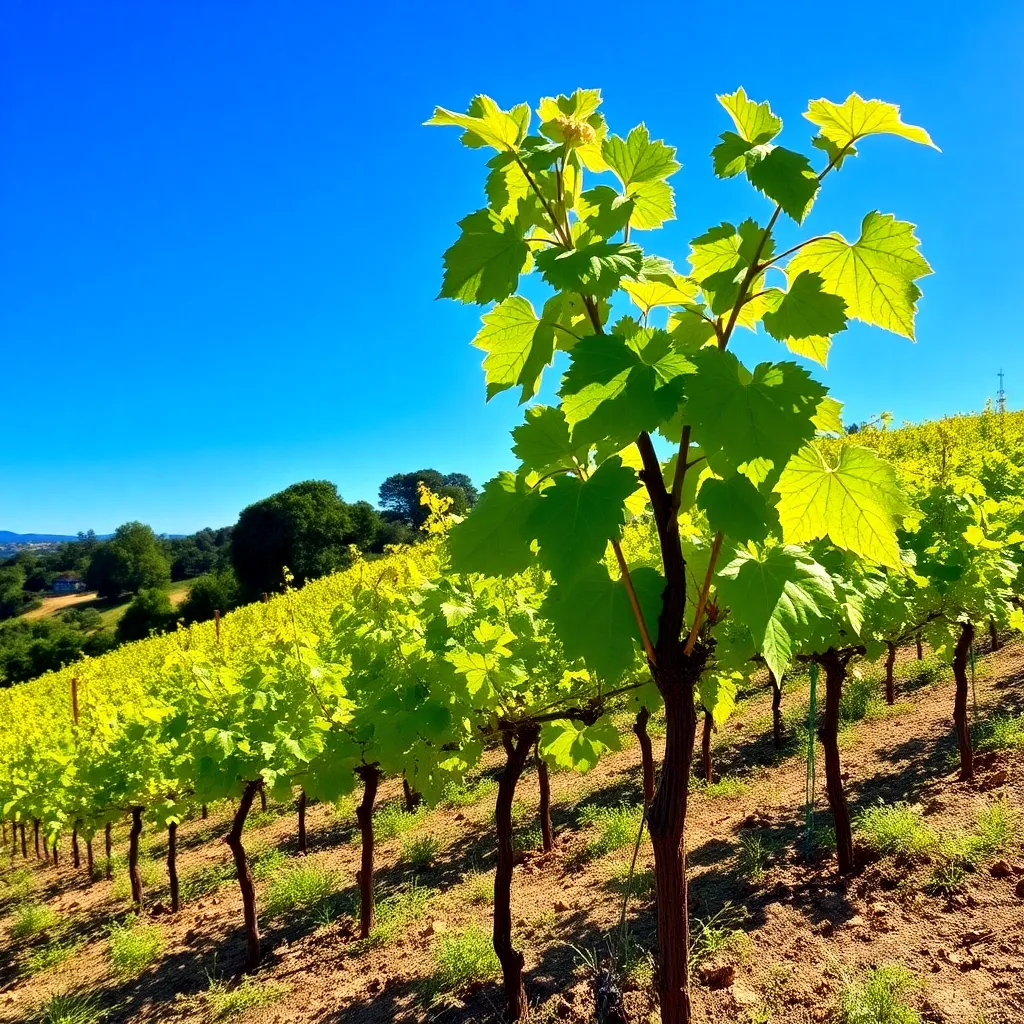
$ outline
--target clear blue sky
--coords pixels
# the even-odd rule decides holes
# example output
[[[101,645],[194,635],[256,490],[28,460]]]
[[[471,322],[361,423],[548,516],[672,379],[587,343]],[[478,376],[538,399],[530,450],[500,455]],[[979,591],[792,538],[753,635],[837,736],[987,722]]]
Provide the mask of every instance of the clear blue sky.
[[[1020,304],[1024,223],[1020,190],[1024,125],[1020,97],[1024,9],[1017,1],[729,4],[717,18],[710,4],[575,4],[136,3],[4,1],[0,19],[0,530],[106,532],[136,517],[167,533],[232,523],[244,505],[302,478],[331,478],[346,499],[371,499],[387,474],[430,466],[483,479],[510,462],[508,431],[520,417],[511,392],[485,406],[478,352],[469,348],[480,310],[437,300],[441,253],[455,236],[455,220],[482,204],[482,156],[461,149],[455,131],[420,127],[436,103],[460,109],[480,90],[506,105],[584,86],[602,88],[612,129],[622,134],[639,121],[679,148],[678,225],[642,237],[649,249],[684,265],[687,240],[712,224],[765,210],[745,184],[714,180],[708,153],[728,121],[713,97],[742,85],[785,117],[787,144],[805,148],[812,129],[800,116],[809,97],[844,98],[852,91],[902,104],[905,119],[929,129],[943,154],[894,139],[871,139],[826,190],[806,226],[855,236],[863,213],[876,208],[914,222],[936,274],[925,281],[916,343],[855,326],[838,341],[825,379],[855,421],[887,408],[901,421],[981,407],[1004,367],[1011,407],[1024,397]],[[742,353],[747,359],[779,357],[780,351],[755,340]]]

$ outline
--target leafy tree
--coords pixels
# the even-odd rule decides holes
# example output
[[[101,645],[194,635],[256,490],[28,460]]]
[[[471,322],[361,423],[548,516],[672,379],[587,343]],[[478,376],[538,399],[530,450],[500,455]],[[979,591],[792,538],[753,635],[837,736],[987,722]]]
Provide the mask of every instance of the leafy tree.
[[[162,632],[170,628],[174,621],[175,615],[166,592],[158,588],[142,589],[128,606],[118,623],[116,631],[116,638],[119,643],[142,639],[154,632]]]
[[[103,598],[114,598],[125,592],[134,594],[145,588],[159,587],[170,580],[169,562],[152,528],[139,522],[130,522],[119,527],[111,540],[97,546],[92,555],[86,575],[86,583]]]
[[[298,585],[342,568],[351,563],[350,544],[366,550],[373,544],[376,525],[362,506],[349,506],[339,496],[336,485],[327,481],[304,481],[244,508],[232,533],[231,558],[243,598],[255,601],[262,593],[279,591],[283,584],[283,569],[288,567]]]
[[[178,615],[188,624],[212,619],[216,610],[224,613],[238,605],[238,584],[233,572],[229,567],[221,571],[201,576],[192,583],[188,596],[178,609]]]
[[[28,600],[24,591],[26,579],[26,572],[22,565],[15,563],[0,566],[0,620],[16,616],[22,611]]]
[[[460,473],[442,474],[434,469],[424,469],[415,472],[395,474],[387,478],[379,487],[379,503],[387,519],[403,523],[417,530],[423,525],[429,513],[419,500],[419,485],[423,485],[435,494],[453,499],[452,512],[463,516],[475,503],[479,493],[467,475]]]
[[[623,670],[634,638],[641,642],[666,711],[666,744],[659,784],[648,813],[657,891],[660,1007],[664,1024],[690,1024],[684,837],[698,700],[709,711],[719,700],[717,625],[731,616],[748,627],[777,678],[790,652],[771,622],[780,605],[802,617],[825,618],[816,596],[834,589],[827,570],[795,546],[823,538],[864,558],[899,568],[896,528],[903,507],[892,470],[866,449],[845,449],[836,463],[826,462],[811,443],[819,432],[841,432],[838,403],[797,363],[784,359],[746,368],[730,349],[737,328],[764,331],[792,353],[824,365],[833,338],[854,318],[912,338],[919,279],[930,273],[910,225],[876,212],[866,214],[857,240],[818,234],[780,252],[774,235],[781,216],[802,225],[827,176],[849,165],[865,137],[885,132],[930,145],[926,131],[901,121],[897,106],[852,95],[844,102],[812,101],[804,117],[818,128],[812,144],[819,171],[807,156],[777,143],[783,124],[767,103],[755,103],[741,90],[718,98],[733,124],[711,154],[718,178],[744,177],[769,202],[766,220],[717,224],[691,240],[688,273],[638,246],[630,232],[660,227],[676,215],[670,177],[680,168],[673,149],[638,125],[623,138],[609,133],[598,90],[582,90],[539,102],[539,134],[530,135],[531,109],[525,103],[504,111],[490,97],[476,96],[465,114],[438,108],[428,123],[459,127],[465,146],[494,149],[485,188],[488,204],[460,221],[461,234],[445,254],[441,296],[491,307],[474,342],[483,352],[487,396],[518,387],[522,403],[533,398],[558,348],[569,353],[556,407],[533,407],[513,434],[519,467],[488,482],[473,513],[450,534],[453,565],[459,571],[513,575],[539,561],[555,581],[544,607],[565,647],[601,677]],[[621,544],[623,526],[634,515],[648,515],[657,536],[661,565],[630,563]],[[549,291],[539,313],[519,291],[521,275],[535,271]],[[610,322],[612,299],[629,296],[638,313]],[[653,438],[660,434],[677,452],[663,463]],[[586,173],[608,173],[608,183],[586,188]],[[733,578],[732,602],[715,591],[725,578]],[[509,1017],[521,1008],[507,990]]]

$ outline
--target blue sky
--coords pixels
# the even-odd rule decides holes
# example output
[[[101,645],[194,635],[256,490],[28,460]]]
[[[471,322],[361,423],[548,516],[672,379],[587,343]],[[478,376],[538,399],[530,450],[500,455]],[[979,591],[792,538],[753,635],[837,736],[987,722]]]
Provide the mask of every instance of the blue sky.
[[[169,533],[233,523],[243,505],[302,478],[331,478],[347,500],[372,499],[385,475],[430,466],[484,480],[510,461],[508,431],[521,416],[510,392],[485,405],[479,353],[469,348],[481,310],[434,299],[456,220],[482,204],[482,155],[461,149],[455,131],[420,127],[436,103],[463,110],[474,92],[487,92],[505,106],[582,86],[602,88],[610,125],[621,135],[639,121],[679,149],[678,224],[636,240],[683,266],[688,240],[719,220],[765,215],[765,203],[740,181],[714,180],[709,153],[728,120],[714,96],[742,85],[786,119],[783,143],[805,149],[813,129],[801,116],[809,98],[843,99],[852,91],[902,104],[904,119],[928,128],[943,154],[896,139],[872,139],[828,186],[805,225],[810,233],[835,229],[855,238],[863,214],[875,208],[915,223],[936,276],[925,280],[916,344],[859,326],[840,337],[823,378],[856,421],[887,408],[901,421],[978,408],[993,392],[1002,366],[1011,408],[1024,404],[1019,308],[1024,214],[1019,192],[1024,125],[1019,102],[1024,10],[1017,2],[729,4],[717,18],[711,6],[590,4],[555,9],[550,4],[126,3],[5,1],[0,15],[0,530],[103,533],[135,517]],[[747,360],[782,356],[775,343],[752,339],[739,350]]]

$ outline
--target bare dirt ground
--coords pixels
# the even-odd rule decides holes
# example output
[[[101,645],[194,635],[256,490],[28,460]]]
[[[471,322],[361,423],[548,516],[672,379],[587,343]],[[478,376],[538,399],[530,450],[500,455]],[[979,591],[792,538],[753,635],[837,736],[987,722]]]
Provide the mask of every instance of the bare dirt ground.
[[[90,591],[43,598],[40,606],[24,613],[21,617],[27,620],[33,620],[46,617],[66,609],[97,601],[97,595],[95,591]]]
[[[934,856],[907,861],[867,855],[857,876],[840,880],[827,847],[829,821],[821,770],[817,782],[816,834],[824,849],[818,857],[805,857],[805,760],[793,744],[779,752],[772,747],[769,697],[762,688],[743,696],[736,714],[715,738],[714,760],[723,783],[694,791],[687,827],[693,923],[711,920],[724,938],[694,973],[695,1021],[794,1024],[834,1020],[841,990],[878,965],[903,964],[920,982],[909,1000],[934,1024],[1020,1024],[1024,1019],[1024,855],[1019,830],[1004,850],[979,865],[950,896],[929,894]],[[499,1020],[500,992],[492,981],[439,993],[431,982],[440,945],[468,926],[490,931],[487,885],[493,869],[493,791],[472,804],[438,808],[420,817],[409,832],[378,843],[378,899],[415,885],[421,894],[420,914],[374,944],[356,941],[352,916],[359,851],[351,808],[311,807],[308,863],[334,872],[338,893],[315,908],[261,918],[266,959],[255,979],[277,998],[240,1018],[266,1024],[381,1024],[392,1021],[453,1024]],[[136,979],[120,981],[111,971],[107,931],[128,909],[109,881],[92,883],[71,867],[66,843],[59,869],[18,857],[0,871],[0,1022],[28,1022],[53,993],[89,991],[103,1008],[102,1021],[195,1024],[215,1018],[204,994],[217,979],[230,986],[240,970],[244,944],[238,887],[230,878],[170,916],[162,875],[147,892],[147,920],[160,930],[164,948]],[[515,940],[526,956],[526,982],[534,1021],[594,1021],[590,958],[606,949],[606,935],[618,922],[630,847],[595,854],[596,826],[582,824],[583,808],[639,802],[639,753],[623,721],[623,748],[584,777],[561,773],[551,776],[556,848],[550,856],[526,851],[512,883]],[[978,812],[1003,799],[1023,823],[1024,750],[982,756],[975,783],[958,783],[950,724],[953,695],[949,674],[904,653],[898,665],[900,700],[893,712],[877,708],[841,736],[848,797],[855,812],[881,800],[922,804],[928,826],[943,836],[968,832]],[[643,952],[656,945],[650,846],[643,845],[628,919],[635,950],[625,998],[631,1021],[647,1022],[654,1008]],[[979,658],[976,691],[980,719],[995,709],[1024,711],[1024,644]],[[225,805],[179,829],[181,877],[231,861],[222,839],[230,809]],[[18,902],[4,896],[4,880],[27,862],[34,899],[55,909],[60,923],[28,940],[10,934]],[[277,806],[245,834],[247,847],[284,853],[278,876],[296,864],[294,809]],[[27,975],[29,955],[55,941],[80,942],[73,955],[56,967]],[[520,834],[536,829],[537,779],[530,770],[517,791]],[[796,680],[784,697],[791,731],[806,712],[806,680]],[[427,865],[409,865],[411,840],[432,835],[442,847]],[[166,849],[164,837],[151,835],[149,855],[159,863]],[[380,804],[398,800],[400,785],[383,786]],[[758,871],[751,868],[749,850],[764,849]],[[261,905],[274,878],[257,883]]]

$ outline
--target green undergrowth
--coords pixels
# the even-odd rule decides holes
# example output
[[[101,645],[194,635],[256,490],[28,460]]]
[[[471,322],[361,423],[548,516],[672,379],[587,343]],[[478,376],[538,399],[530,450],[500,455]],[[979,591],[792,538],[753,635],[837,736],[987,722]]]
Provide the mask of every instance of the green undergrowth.
[[[40,1024],[97,1024],[101,1019],[100,1005],[95,997],[87,994],[67,993],[59,993],[51,996],[43,1003],[38,1012],[32,1019]]]
[[[974,741],[976,750],[980,752],[1024,749],[1024,714],[1018,715],[995,713],[977,724]]]
[[[54,940],[40,948],[33,950],[26,956],[23,973],[27,976],[36,975],[59,965],[74,956],[81,946],[81,942]]]
[[[392,802],[381,805],[373,814],[373,826],[376,839],[382,842],[395,838],[410,831],[422,822],[429,813],[429,809],[425,805],[421,805],[414,812],[406,812],[401,804],[396,802]]]
[[[696,969],[722,952],[745,952],[749,940],[740,926],[742,919],[742,912],[727,902],[718,912],[704,919],[696,919],[692,926],[690,941],[690,965]]]
[[[281,869],[271,877],[263,897],[263,903],[268,915],[273,917],[301,910],[314,910],[332,898],[340,889],[340,877],[338,873],[310,860],[305,860]]]
[[[432,864],[437,855],[444,849],[444,841],[433,835],[426,834],[406,837],[402,842],[401,853],[401,860],[406,864],[415,868],[425,868]]]
[[[497,783],[489,779],[482,779],[474,783],[458,785],[452,784],[445,788],[441,805],[448,808],[458,808],[472,806],[493,795],[497,789]]]
[[[112,973],[119,978],[126,979],[136,977],[152,962],[158,957],[164,947],[164,935],[159,926],[130,921],[111,926],[109,937],[109,957]]]
[[[414,881],[407,886],[392,893],[376,902],[374,927],[368,939],[363,941],[372,947],[390,943],[410,925],[424,915],[431,901],[437,893],[433,890],[419,885]]]
[[[476,905],[487,905],[493,903],[494,893],[494,873],[482,872],[477,872],[467,877],[465,884],[470,902]]]
[[[261,810],[251,811],[247,816],[243,827],[244,831],[253,831],[260,830],[278,821],[279,813],[269,808],[265,811]]]
[[[613,807],[605,807],[594,805],[586,805],[579,809],[579,821],[581,825],[594,829],[596,833],[587,845],[586,852],[589,857],[596,858],[635,843],[643,814],[643,807],[624,803]]]
[[[0,878],[0,907],[6,907],[20,903],[29,898],[34,890],[34,883],[31,870],[27,868],[18,868],[10,871]]]
[[[723,776],[708,784],[704,779],[692,779],[691,791],[701,793],[711,799],[720,798],[731,799],[745,795],[749,789],[749,781],[736,776]]]
[[[737,855],[737,871],[752,884],[758,884],[763,880],[779,853],[778,845],[772,842],[759,832],[755,832],[740,837]]]
[[[15,912],[10,931],[11,937],[15,939],[21,939],[33,936],[57,926],[59,922],[59,918],[54,910],[45,904],[39,903],[28,903],[19,907]]]
[[[255,881],[264,881],[282,869],[289,860],[284,852],[275,847],[261,847],[250,853],[249,858],[250,872]]]
[[[941,837],[938,844],[940,862],[935,866],[925,887],[931,894],[949,897],[962,890],[972,872],[987,859],[1006,850],[1021,831],[1019,818],[1005,800],[998,800],[977,812],[973,828],[967,832],[954,833]]]
[[[476,924],[459,931],[441,935],[436,942],[433,953],[434,969],[430,979],[430,988],[435,991],[456,992],[473,983],[489,980],[500,976],[501,968],[489,933]]]
[[[903,802],[888,805],[881,801],[862,811],[855,819],[855,828],[869,847],[880,854],[914,858],[927,854],[937,846],[938,839],[934,831],[925,823],[921,807]]]
[[[213,980],[203,997],[212,1020],[221,1020],[240,1015],[251,1009],[266,1007],[280,1000],[289,990],[288,986],[271,980],[261,982],[247,976],[238,984],[232,987],[219,980]]]
[[[216,890],[219,886],[232,880],[235,876],[235,869],[233,863],[214,864],[190,870],[182,874],[179,884],[180,898],[187,903],[207,895]]]
[[[885,965],[870,971],[862,981],[844,985],[840,998],[837,1017],[842,1024],[921,1024],[921,1014],[908,1003],[907,997],[920,988],[920,982],[912,972],[900,965]]]
[[[114,875],[111,887],[111,896],[117,901],[129,901],[131,897],[131,881],[126,858],[113,857]],[[160,886],[165,881],[165,866],[159,861],[139,856],[138,868],[142,886],[144,891]]]

